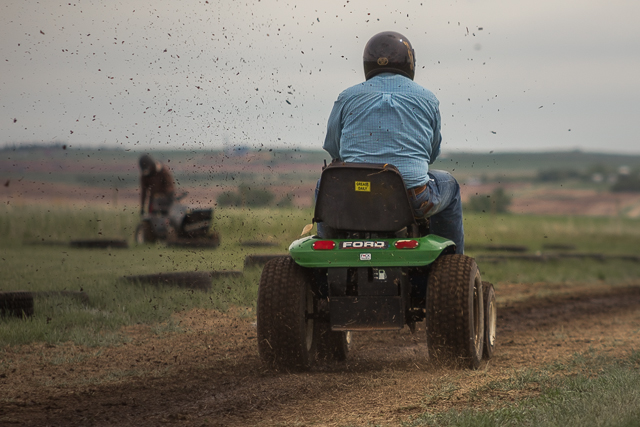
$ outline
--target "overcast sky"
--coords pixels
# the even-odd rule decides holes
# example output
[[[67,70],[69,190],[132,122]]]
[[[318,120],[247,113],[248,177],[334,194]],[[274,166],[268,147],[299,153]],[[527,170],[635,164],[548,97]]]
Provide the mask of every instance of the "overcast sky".
[[[387,1],[361,0],[288,2],[273,0],[153,0],[102,1],[76,0],[3,0],[0,6],[0,146],[60,141],[72,146],[117,147],[141,150],[166,148],[205,149],[233,145],[300,148],[321,148],[329,112],[336,97],[344,89],[363,80],[362,53],[366,41],[377,32],[391,30],[403,33],[413,43],[417,62],[416,81],[431,90],[440,98],[443,121],[443,152],[573,150],[640,154],[640,77],[640,0],[537,0]]]

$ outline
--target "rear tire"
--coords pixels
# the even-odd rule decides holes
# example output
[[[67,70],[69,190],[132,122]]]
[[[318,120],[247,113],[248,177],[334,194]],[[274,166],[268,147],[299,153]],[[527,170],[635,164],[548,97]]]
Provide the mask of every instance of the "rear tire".
[[[265,265],[261,275],[258,293],[257,322],[258,348],[260,356],[263,362],[280,369],[300,369],[305,370],[311,367],[315,361],[317,345],[314,329],[314,311],[315,305],[314,296],[311,289],[311,280],[307,270],[295,263],[290,256],[273,259]]]
[[[317,321],[315,330],[317,341],[318,359],[328,361],[343,361],[347,358],[352,346],[352,331],[332,331],[329,322],[321,322]]]
[[[137,226],[134,237],[137,244],[154,243],[156,242],[157,238],[152,226],[149,222],[145,221]]]
[[[482,284],[480,273],[474,259],[463,255],[442,255],[432,264],[427,287],[427,342],[430,356],[437,360],[450,361],[474,369],[478,368],[482,359],[484,335],[484,314]]]
[[[483,354],[486,359],[491,359],[494,352],[496,341],[497,306],[496,306],[495,291],[493,285],[488,282],[483,282],[484,313],[485,323],[484,346]]]

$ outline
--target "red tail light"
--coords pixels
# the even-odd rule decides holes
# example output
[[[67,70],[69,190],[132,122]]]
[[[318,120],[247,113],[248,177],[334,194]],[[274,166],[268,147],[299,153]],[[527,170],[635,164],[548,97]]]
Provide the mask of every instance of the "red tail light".
[[[418,247],[419,243],[418,241],[414,240],[400,240],[395,242],[395,247],[398,249],[414,249]]]
[[[334,241],[322,240],[318,240],[313,243],[313,249],[316,250],[330,250],[335,249],[336,245]]]

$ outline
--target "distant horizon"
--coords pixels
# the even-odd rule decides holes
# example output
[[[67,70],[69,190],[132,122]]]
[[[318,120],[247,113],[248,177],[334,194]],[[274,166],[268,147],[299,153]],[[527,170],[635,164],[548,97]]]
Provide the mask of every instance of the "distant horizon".
[[[304,146],[293,148],[286,146],[256,147],[248,145],[236,145],[231,147],[217,146],[209,148],[203,147],[193,147],[185,148],[177,147],[153,149],[146,149],[141,147],[125,148],[113,145],[107,145],[99,147],[88,145],[70,144],[63,141],[53,141],[47,142],[24,142],[17,144],[6,143],[0,146],[0,151],[15,151],[19,150],[60,148],[64,150],[111,151],[148,153],[159,152],[215,152],[229,150],[247,150],[252,152],[275,151],[290,152],[326,153],[322,148],[311,148]],[[532,154],[561,153],[581,153],[593,155],[624,156],[640,157],[640,149],[637,153],[614,151],[594,151],[581,148],[575,148],[571,149],[564,147],[558,149],[528,150],[488,150],[448,150],[443,147],[439,158],[444,158],[454,153],[459,154],[477,154],[482,155],[499,154]]]

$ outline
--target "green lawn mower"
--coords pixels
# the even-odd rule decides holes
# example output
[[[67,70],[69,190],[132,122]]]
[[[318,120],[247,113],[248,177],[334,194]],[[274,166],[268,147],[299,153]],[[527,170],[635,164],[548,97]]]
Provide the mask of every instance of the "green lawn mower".
[[[346,360],[351,346],[352,331],[398,330],[407,325],[414,333],[416,323],[426,319],[426,337],[430,357],[476,369],[484,358],[491,358],[495,346],[496,316],[495,291],[490,283],[482,281],[479,269],[473,258],[455,253],[454,242],[428,232],[428,224],[418,223],[414,217],[402,177],[395,167],[388,164],[332,163],[322,171],[313,221],[322,223],[333,231],[330,238],[321,238],[315,235],[296,240],[289,247],[289,256],[273,259],[265,265],[260,279],[257,310],[258,346],[261,359],[268,365],[281,369],[309,370],[317,361]]]
[[[165,242],[171,246],[179,246],[199,248],[217,248],[220,243],[220,237],[218,232],[211,229],[213,218],[213,208],[194,209],[180,202],[188,193],[184,193],[174,199],[170,199],[159,197],[152,201],[150,212],[143,216],[135,231],[134,237],[137,244],[148,244],[160,241]]]

